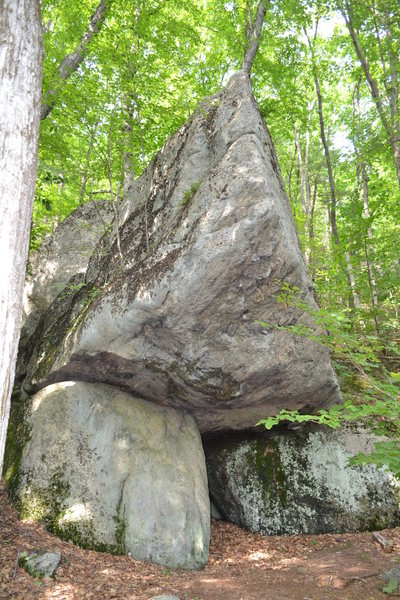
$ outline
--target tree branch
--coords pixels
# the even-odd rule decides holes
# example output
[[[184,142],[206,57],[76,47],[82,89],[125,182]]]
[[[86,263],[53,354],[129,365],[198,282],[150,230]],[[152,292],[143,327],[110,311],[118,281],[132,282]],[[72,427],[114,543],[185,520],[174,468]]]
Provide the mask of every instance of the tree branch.
[[[47,92],[41,108],[41,120],[43,120],[50,114],[56,103],[60,91],[64,86],[66,81],[70,76],[78,67],[83,61],[87,53],[88,47],[93,36],[98,33],[105,18],[106,13],[113,0],[100,0],[100,2],[91,18],[88,28],[83,35],[81,40],[72,53],[66,55],[58,67],[57,72],[53,80],[49,91]]]

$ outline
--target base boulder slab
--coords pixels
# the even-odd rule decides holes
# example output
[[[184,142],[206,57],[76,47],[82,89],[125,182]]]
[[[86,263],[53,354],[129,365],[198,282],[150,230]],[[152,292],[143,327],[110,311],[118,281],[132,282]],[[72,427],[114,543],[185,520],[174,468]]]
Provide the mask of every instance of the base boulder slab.
[[[210,533],[210,510],[204,454],[198,429],[191,415],[174,409],[153,405],[107,385],[78,382],[65,382],[47,387],[33,397],[30,409],[30,438],[25,447],[18,471],[18,484],[15,491],[23,516],[46,522],[50,530],[85,547],[119,553],[130,553],[134,559],[154,561],[169,567],[201,568],[207,563]]]
[[[265,434],[258,437],[236,439],[228,436],[221,440],[206,443],[205,447],[211,499],[224,518],[254,532],[268,535],[338,533],[396,527],[400,522],[400,486],[392,476],[374,465],[349,466],[349,458],[361,452],[368,453],[373,449],[374,436],[366,430],[344,427],[338,430],[326,428],[301,432],[280,432]]]

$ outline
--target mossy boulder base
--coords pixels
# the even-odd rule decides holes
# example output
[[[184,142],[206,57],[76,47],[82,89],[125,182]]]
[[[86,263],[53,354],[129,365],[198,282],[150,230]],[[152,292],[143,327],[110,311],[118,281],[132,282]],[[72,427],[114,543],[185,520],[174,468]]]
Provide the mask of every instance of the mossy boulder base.
[[[371,464],[363,466],[349,466],[349,460],[359,452],[370,453],[373,449],[377,438],[367,430],[353,427],[344,427],[339,430],[320,428],[297,432],[279,432],[246,439],[236,439],[228,438],[210,442],[205,445],[211,498],[223,517],[254,532],[271,535],[282,534],[308,534],[349,532],[394,527],[400,522],[400,488],[393,476]]]

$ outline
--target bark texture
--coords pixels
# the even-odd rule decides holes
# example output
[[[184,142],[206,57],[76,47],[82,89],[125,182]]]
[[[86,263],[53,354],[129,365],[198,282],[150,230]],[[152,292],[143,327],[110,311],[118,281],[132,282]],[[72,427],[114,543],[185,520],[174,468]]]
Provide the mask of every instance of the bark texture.
[[[39,128],[42,73],[42,37],[39,0],[2,0],[0,7],[0,130],[3,138],[0,147],[0,197],[1,209],[0,232],[0,430],[0,471],[2,466],[12,387],[13,383],[22,309],[22,300],[37,167],[37,152]]]

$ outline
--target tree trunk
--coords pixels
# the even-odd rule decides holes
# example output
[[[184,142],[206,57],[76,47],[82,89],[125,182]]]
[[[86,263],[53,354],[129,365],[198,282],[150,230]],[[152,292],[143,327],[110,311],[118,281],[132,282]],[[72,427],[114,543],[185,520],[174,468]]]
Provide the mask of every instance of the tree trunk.
[[[300,179],[300,192],[304,222],[304,228],[305,232],[304,241],[304,254],[307,266],[309,266],[310,258],[310,249],[309,226],[309,211],[310,203],[308,200],[307,190],[306,189],[310,182],[306,178],[302,154],[300,138],[295,125],[293,126],[295,145],[297,150]]]
[[[329,217],[332,236],[334,241],[338,247],[340,243],[336,218],[336,206],[337,202],[336,197],[336,192],[329,148],[325,130],[325,125],[323,113],[323,102],[314,54],[313,48],[305,27],[304,30],[307,38],[310,50],[312,63],[312,68],[315,87],[317,99],[321,140],[323,145],[330,189],[330,196]],[[314,38],[315,40],[317,29],[316,27]]]
[[[311,201],[312,203],[311,194],[311,189],[309,173],[309,162],[310,140],[310,136],[311,120],[314,107],[315,103],[315,97],[310,104],[308,108],[307,128],[306,133],[305,163],[305,178],[306,200],[306,213],[308,217],[311,209]]]
[[[390,85],[386,85],[386,101],[390,108],[390,115],[388,115],[384,104],[384,94],[379,87],[378,83],[372,73],[366,56],[361,46],[355,29],[353,15],[350,5],[346,2],[345,7],[340,9],[344,18],[352,40],[354,48],[365,76],[369,88],[383,126],[389,140],[392,149],[398,183],[400,188],[400,123],[398,115],[398,99],[399,93],[398,70],[398,64],[395,59],[392,51],[389,52],[389,61]],[[389,23],[389,16],[383,24],[385,28],[387,40],[391,43],[391,29]],[[384,74],[386,72],[385,61],[381,58],[384,64]],[[380,42],[380,37],[378,36],[379,49],[381,49]],[[374,15],[375,22],[376,24],[376,15]]]
[[[295,145],[297,150],[298,162],[300,178],[300,192],[302,207],[302,211],[305,219],[307,214],[306,204],[305,181],[303,161],[300,140],[298,132],[295,125],[294,125],[293,129]]]
[[[38,160],[38,139],[39,133],[43,51],[39,0],[2,0],[0,18],[0,130],[2,134],[2,142],[0,146],[0,195],[1,209],[0,232],[0,434],[0,473],[2,469],[6,435],[21,322],[23,291]]]
[[[266,0],[260,0],[257,10],[257,12],[252,31],[249,31],[248,44],[245,54],[243,64],[243,71],[249,75],[258,49],[261,37],[263,24],[266,12]],[[249,27],[252,21],[249,18]]]
[[[89,175],[89,169],[91,154],[93,147],[96,131],[97,126],[97,122],[90,130],[90,137],[88,151],[87,153],[85,167],[83,172],[82,179],[79,202],[82,204],[84,203],[84,199],[86,192],[86,187]]]
[[[127,93],[125,100],[124,110],[125,116],[123,127],[123,196],[126,200],[130,188],[133,184],[135,177],[133,149],[133,129],[134,109],[132,99]]]
[[[60,91],[64,86],[66,81],[70,76],[78,67],[83,61],[87,53],[90,42],[94,34],[98,33],[104,20],[108,8],[111,4],[113,0],[101,0],[95,12],[92,17],[87,30],[82,37],[80,42],[73,52],[67,55],[62,61],[58,69],[55,77],[48,92],[43,100],[40,117],[42,121],[50,114],[56,103]]]
[[[353,109],[355,117],[357,135],[353,141],[358,161],[357,180],[361,174],[363,207],[364,217],[367,223],[367,233],[368,239],[364,238],[364,242],[365,258],[367,263],[368,277],[372,306],[377,334],[379,335],[379,329],[377,313],[379,303],[377,290],[374,260],[375,256],[375,252],[373,240],[373,231],[370,222],[368,179],[367,171],[363,153],[360,103],[359,95],[361,80],[361,76],[355,90],[353,105]]]
[[[345,253],[345,259],[347,267],[348,278],[349,280],[352,297],[353,304],[355,308],[360,309],[361,307],[359,296],[356,290],[356,286],[353,268],[351,262],[350,254],[348,250]]]

